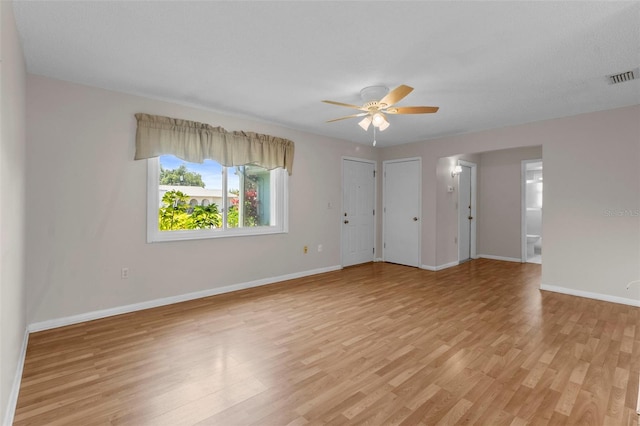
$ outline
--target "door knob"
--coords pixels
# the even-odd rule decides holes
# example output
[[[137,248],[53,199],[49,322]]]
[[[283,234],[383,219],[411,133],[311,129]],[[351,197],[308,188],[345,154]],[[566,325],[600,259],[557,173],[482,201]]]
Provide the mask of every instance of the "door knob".
[[[413,217],[413,221],[418,221],[418,218],[417,217]]]
[[[348,224],[349,222],[349,220],[344,220],[344,224]]]

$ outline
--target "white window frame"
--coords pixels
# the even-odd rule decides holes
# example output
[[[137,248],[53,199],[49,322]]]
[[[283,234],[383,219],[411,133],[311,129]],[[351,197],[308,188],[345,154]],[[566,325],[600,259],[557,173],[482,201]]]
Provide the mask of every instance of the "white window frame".
[[[203,239],[263,235],[288,233],[288,200],[289,196],[288,183],[288,173],[283,169],[278,169],[278,173],[273,174],[276,179],[272,179],[271,204],[271,213],[275,218],[276,224],[272,226],[248,227],[227,228],[225,223],[222,228],[214,229],[160,231],[158,222],[159,188],[160,163],[158,157],[147,159],[147,243],[151,243],[171,241],[198,240]],[[226,179],[226,173],[223,173],[223,195],[227,186]],[[227,209],[227,197],[223,197],[223,204],[222,209]]]

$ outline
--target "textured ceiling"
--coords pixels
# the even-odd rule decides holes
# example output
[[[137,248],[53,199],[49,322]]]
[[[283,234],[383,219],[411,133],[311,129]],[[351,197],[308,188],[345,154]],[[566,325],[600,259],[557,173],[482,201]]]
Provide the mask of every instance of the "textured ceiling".
[[[29,72],[78,83],[189,104],[229,114],[260,119],[301,130],[362,143],[371,143],[373,133],[362,131],[355,119],[329,123],[324,121],[352,113],[349,109],[321,103],[322,98],[360,105],[359,90],[368,85],[383,85],[392,88],[404,83],[416,89],[397,105],[437,105],[441,110],[435,114],[389,117],[391,126],[377,137],[379,147],[631,105],[640,103],[640,80],[610,86],[606,76],[640,66],[640,2],[309,2],[160,2],[16,1],[14,9]]]

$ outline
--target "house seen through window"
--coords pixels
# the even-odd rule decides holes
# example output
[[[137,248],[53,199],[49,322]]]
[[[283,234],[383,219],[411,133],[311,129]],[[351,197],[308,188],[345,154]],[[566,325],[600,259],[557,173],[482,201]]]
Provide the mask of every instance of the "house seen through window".
[[[149,241],[158,241],[267,233],[286,232],[286,174],[283,169],[268,170],[258,166],[252,165],[225,167],[212,160],[205,160],[203,164],[187,162],[171,155],[165,155],[149,160],[149,194],[156,194],[149,202],[148,220],[156,223],[149,225]],[[152,199],[156,198],[155,209],[151,208]],[[155,178],[155,188],[150,187]]]

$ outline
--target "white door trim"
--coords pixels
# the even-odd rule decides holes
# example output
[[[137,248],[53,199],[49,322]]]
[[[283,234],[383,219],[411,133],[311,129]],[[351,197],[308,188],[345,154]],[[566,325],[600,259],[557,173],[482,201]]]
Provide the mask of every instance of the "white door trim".
[[[521,262],[526,264],[527,260],[527,254],[526,231],[527,227],[526,210],[526,179],[527,165],[530,163],[534,163],[541,162],[544,160],[540,159],[536,159],[522,160],[521,163]]]
[[[386,176],[386,165],[388,164],[412,161],[417,161],[418,163],[420,177],[418,181],[418,216],[419,220],[418,227],[418,245],[417,250],[418,264],[416,267],[420,268],[422,261],[421,249],[422,237],[422,179],[422,175],[423,171],[422,166],[422,157],[411,157],[407,158],[382,161],[383,173],[382,195],[383,203],[382,209],[383,211],[382,227],[383,239],[386,234],[386,214],[385,210],[386,196],[386,186],[385,182]],[[383,241],[382,256],[383,261],[386,261],[384,243]]]
[[[342,156],[341,161],[341,179],[340,210],[339,221],[340,231],[340,263],[343,268],[344,266],[344,255],[343,251],[344,239],[344,228],[342,225],[343,218],[342,213],[345,209],[344,202],[344,161],[353,161],[372,164],[375,174],[373,195],[374,199],[373,201],[375,212],[373,231],[373,242],[374,248],[373,260],[376,261],[376,256],[378,255],[379,251],[377,247],[377,219],[378,215],[377,208],[377,184],[378,178],[377,165],[377,161],[347,156]]]
[[[471,215],[474,219],[471,221],[470,238],[470,259],[477,259],[476,235],[477,233],[477,164],[475,163],[463,160],[458,160],[457,165],[464,166],[471,168]],[[462,224],[459,219],[459,213],[458,215],[458,235],[461,235]],[[461,195],[459,190],[458,192],[458,209],[461,209],[460,199]],[[458,247],[458,261],[460,261],[460,251]]]

